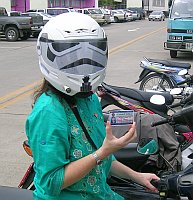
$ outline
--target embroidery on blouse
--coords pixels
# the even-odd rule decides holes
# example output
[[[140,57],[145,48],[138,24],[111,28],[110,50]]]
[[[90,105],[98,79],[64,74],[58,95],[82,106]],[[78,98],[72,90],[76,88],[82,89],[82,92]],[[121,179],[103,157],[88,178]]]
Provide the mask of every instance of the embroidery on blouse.
[[[100,186],[95,185],[93,188],[93,192],[95,193],[99,193],[100,191]]]
[[[81,134],[79,132],[79,127],[74,125],[71,127],[71,133],[76,136],[77,135]]]
[[[82,157],[82,151],[77,149],[76,148],[73,152],[73,156],[77,159]]]
[[[94,186],[97,180],[95,176],[88,176],[87,182],[90,186]]]

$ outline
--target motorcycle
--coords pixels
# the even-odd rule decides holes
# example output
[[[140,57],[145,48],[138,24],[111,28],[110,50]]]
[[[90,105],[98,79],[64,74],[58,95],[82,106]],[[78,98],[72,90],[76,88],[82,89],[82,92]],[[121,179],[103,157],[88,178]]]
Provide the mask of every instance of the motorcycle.
[[[174,99],[172,95],[168,92],[164,93],[156,92],[157,91],[151,92],[147,92],[136,89],[130,88],[120,87],[109,85],[105,83],[102,83],[98,88],[97,94],[100,99],[101,106],[103,110],[108,106],[110,105],[114,105],[120,108],[127,110],[133,110],[136,112],[142,112],[152,114],[157,114],[164,117],[167,116],[167,113],[169,109],[169,105],[173,105]],[[149,99],[154,95],[158,95],[162,94],[165,99],[165,104],[159,105],[152,104]]]
[[[193,161],[192,161],[186,168],[179,172],[171,171],[166,171],[160,176],[160,180],[152,180],[151,183],[158,189],[159,193],[159,197],[154,193],[145,191],[144,188],[139,185],[135,184],[131,181],[125,180],[124,179],[120,180],[116,177],[109,181],[109,184],[114,186],[116,191],[126,197],[125,199],[148,199],[148,195],[150,199],[163,199],[161,200],[174,199],[179,200],[184,199],[193,200]],[[156,122],[152,123],[152,126],[158,126],[166,123],[175,124],[182,124],[187,125],[193,132],[193,94],[188,97],[189,98],[187,102],[183,108],[172,115],[166,118]],[[159,147],[155,140],[151,138],[142,138],[139,142],[137,147],[137,151],[141,154],[147,155],[151,155],[159,151]],[[189,156],[192,160],[193,158],[193,151]]]
[[[101,108],[102,106],[104,117],[105,115],[105,120],[109,120],[108,119],[109,112],[104,111],[108,106],[113,105],[117,106],[120,109],[129,110],[133,110],[138,113],[140,112],[150,114],[157,114],[163,117],[168,117],[168,112],[170,111],[175,112],[174,108],[179,106],[183,107],[186,102],[187,101],[185,97],[178,103],[173,103],[173,97],[169,93],[151,92],[147,92],[136,89],[127,88],[108,85],[103,82],[98,88],[97,93],[100,98]],[[189,163],[188,158],[185,153],[190,143],[192,143],[193,134],[189,128],[185,125],[180,124],[173,124],[172,126],[176,134],[177,139],[180,145],[180,147],[183,157],[183,163]],[[164,95],[164,104],[159,102],[160,103],[152,103],[151,99],[154,97],[156,99],[160,97],[160,94]],[[187,164],[182,164],[183,170]],[[167,165],[168,166],[167,160],[163,158]]]
[[[170,197],[188,197],[189,200],[193,200],[193,160],[192,161],[184,170],[183,170],[179,172],[174,172],[166,174],[165,174],[161,177],[160,181],[153,181],[152,184],[156,186],[158,188],[160,196],[164,199],[166,199]],[[193,130],[193,117],[192,119],[193,107],[192,101],[193,99],[193,95],[188,96],[191,101],[190,101],[179,111],[175,113],[171,116],[160,121],[153,123],[152,122],[152,126],[156,126],[161,125],[165,123],[180,123],[188,125],[192,132]],[[193,153],[193,151],[189,156],[190,159],[193,159]]]
[[[33,195],[31,191],[17,188],[5,186],[0,186],[0,196],[2,200],[17,200],[15,199],[20,200],[18,199],[27,200],[33,200]]]
[[[138,83],[141,82],[140,85],[139,89],[145,91],[169,91],[173,88],[178,87],[178,84],[182,82],[186,79],[185,75],[180,75],[180,71],[186,70],[187,72],[191,68],[191,64],[187,63],[182,63],[165,60],[150,59],[145,57],[144,56],[144,60],[141,61],[140,66],[143,69],[140,75],[138,80],[134,83]],[[192,90],[192,84],[188,85]]]

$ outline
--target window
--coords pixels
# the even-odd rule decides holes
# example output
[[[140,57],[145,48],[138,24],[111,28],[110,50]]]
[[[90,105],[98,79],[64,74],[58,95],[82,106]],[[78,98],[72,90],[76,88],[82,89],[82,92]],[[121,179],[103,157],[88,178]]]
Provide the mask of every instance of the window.
[[[17,6],[16,5],[16,0],[11,0],[11,7]]]
[[[144,0],[144,6],[148,6],[149,2],[149,0]]]
[[[158,7],[165,7],[165,0],[153,0],[153,6]]]
[[[60,7],[60,0],[55,0],[55,5],[56,7]]]
[[[90,14],[89,11],[85,10],[84,9],[84,14]]]

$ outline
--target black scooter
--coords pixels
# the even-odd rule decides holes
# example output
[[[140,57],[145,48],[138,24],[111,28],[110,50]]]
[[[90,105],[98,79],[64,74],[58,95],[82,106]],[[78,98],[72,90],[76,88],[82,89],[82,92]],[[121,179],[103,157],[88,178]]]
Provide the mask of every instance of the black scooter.
[[[163,199],[171,198],[175,197],[177,198],[184,197],[188,197],[189,200],[193,200],[193,160],[184,170],[177,173],[171,173],[165,174],[161,177],[160,181],[157,181],[151,182],[158,188],[160,196]],[[189,100],[187,104],[179,111],[175,113],[171,116],[158,122],[152,123],[152,126],[157,126],[166,123],[179,123],[188,125],[192,132],[193,130],[193,94],[189,95]],[[192,154],[188,156],[191,157],[189,158],[193,159],[193,154]]]
[[[16,188],[12,187],[4,186],[0,186],[0,199],[3,200],[33,200],[33,195],[32,191],[29,190]]]
[[[193,200],[193,162],[188,165],[185,169],[179,172],[170,171],[166,171],[166,172],[162,174],[159,181],[150,181],[158,190],[158,194],[151,192],[145,190],[144,187],[127,180],[111,177],[109,183],[115,191],[119,193],[129,200],[134,199],[142,200],[151,199],[156,200],[160,199],[165,200],[174,199],[178,200],[183,199]],[[189,96],[189,100],[181,110],[175,113],[171,116],[161,120],[157,122],[152,123],[152,126],[158,126],[167,123],[188,125],[193,132],[193,94]],[[151,138],[142,138],[139,142],[137,147],[137,151],[141,154],[147,155],[151,155],[157,152],[159,148],[155,141]],[[193,153],[189,156],[193,159]]]

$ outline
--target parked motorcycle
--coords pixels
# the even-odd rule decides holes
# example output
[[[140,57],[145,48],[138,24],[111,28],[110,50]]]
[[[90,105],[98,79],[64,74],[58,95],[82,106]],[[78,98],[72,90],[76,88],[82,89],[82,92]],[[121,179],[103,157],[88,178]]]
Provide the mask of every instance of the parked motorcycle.
[[[109,184],[114,186],[115,190],[124,196],[125,194],[126,199],[149,199],[147,198],[156,200],[160,199],[165,200],[174,199],[178,200],[185,199],[193,200],[193,161],[185,168],[185,169],[179,172],[171,171],[165,171],[160,177],[160,181],[152,180],[151,183],[158,189],[159,193],[159,197],[154,193],[145,191],[144,188],[130,181],[122,179],[122,180],[112,177]],[[165,123],[177,124],[181,123],[190,127],[191,131],[193,131],[193,95],[190,95],[188,101],[184,107],[180,110],[174,113],[173,115],[152,124],[152,126],[156,126],[161,125]],[[159,151],[159,147],[153,139],[149,138],[142,138],[139,142],[137,147],[137,151],[142,154],[146,155],[150,155],[156,153],[156,151]],[[193,159],[193,153],[188,156]]]
[[[0,186],[0,199],[5,200],[33,200],[33,195],[31,191],[17,188],[5,186]]]
[[[139,89],[145,91],[169,91],[173,88],[178,87],[178,84],[182,82],[186,79],[184,75],[179,75],[179,72],[185,69],[188,71],[191,67],[191,63],[183,63],[164,60],[151,59],[144,57],[144,60],[141,61],[140,66],[143,69],[140,75],[138,80],[134,83],[138,83],[141,82],[140,85]],[[192,87],[192,84],[188,86]]]
[[[155,92],[147,92],[136,89],[130,88],[120,87],[109,85],[105,83],[102,83],[98,88],[97,95],[101,98],[100,100],[101,106],[103,110],[108,106],[110,105],[114,105],[120,108],[129,110],[133,110],[136,112],[142,112],[152,114],[157,114],[161,116],[166,117],[169,109],[169,104],[170,106],[174,102],[174,98],[173,97],[169,92],[167,93],[161,93],[164,96],[165,100],[165,104],[159,105],[152,104],[149,99],[154,95],[160,95],[160,93],[160,92],[153,91]]]
[[[193,160],[185,169],[177,173],[173,172],[169,173],[170,174],[165,174],[161,177],[160,181],[153,181],[152,184],[153,184],[158,188],[160,196],[164,199],[166,199],[170,197],[188,197],[189,200],[193,200]],[[171,116],[167,118],[157,122],[153,123],[152,126],[157,126],[166,123],[180,123],[188,125],[192,132],[193,130],[193,95],[190,95],[190,97],[191,101],[190,101],[179,111],[175,113]],[[190,159],[193,159],[193,151],[189,156]]]
[[[173,103],[173,97],[169,93],[151,92],[147,92],[135,89],[121,87],[113,86],[102,83],[102,85],[98,87],[97,93],[100,98],[101,106],[104,111],[107,106],[114,105],[120,108],[126,110],[134,110],[135,112],[139,112],[151,114],[157,114],[163,117],[168,117],[168,111],[171,110],[175,112],[174,107],[183,107],[189,99],[184,97],[181,101],[177,103]],[[183,168],[185,167],[184,163],[188,163],[190,162],[188,158],[185,153],[187,148],[192,142],[193,134],[189,128],[185,125],[181,124],[173,124],[172,126],[177,135],[176,134],[183,156]],[[165,101],[160,104],[160,101],[158,104],[151,101],[152,97],[159,98],[161,93],[164,97]],[[108,118],[108,112],[103,111],[106,121]],[[167,162],[167,160],[164,161]],[[150,167],[147,168],[150,169]]]

